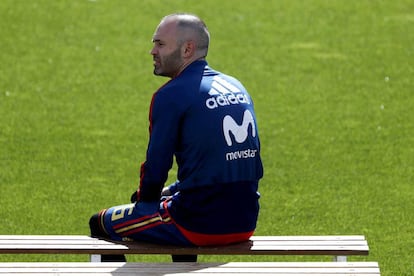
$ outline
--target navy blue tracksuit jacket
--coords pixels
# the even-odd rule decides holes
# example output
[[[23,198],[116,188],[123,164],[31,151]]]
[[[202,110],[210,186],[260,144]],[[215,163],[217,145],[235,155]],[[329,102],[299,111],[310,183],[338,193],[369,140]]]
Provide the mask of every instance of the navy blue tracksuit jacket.
[[[188,66],[184,71],[161,87],[153,96],[150,109],[149,120],[150,139],[147,150],[146,160],[141,167],[138,201],[157,201],[164,186],[173,163],[174,157],[178,166],[177,182],[169,188],[176,192],[170,202],[168,210],[175,223],[191,241],[197,244],[209,243],[208,238],[211,235],[227,239],[237,241],[237,234],[251,235],[255,229],[259,210],[258,181],[264,175],[260,154],[260,145],[257,124],[252,99],[241,83],[232,77],[211,69],[205,61],[196,61]]]

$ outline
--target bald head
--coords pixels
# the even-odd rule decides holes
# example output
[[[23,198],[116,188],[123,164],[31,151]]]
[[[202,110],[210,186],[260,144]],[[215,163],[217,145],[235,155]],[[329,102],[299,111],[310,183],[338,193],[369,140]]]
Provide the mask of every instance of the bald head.
[[[210,35],[206,25],[200,18],[191,14],[178,13],[172,14],[166,16],[161,20],[160,24],[175,24],[176,29],[177,42],[179,46],[188,41],[192,41],[195,43],[197,54],[197,56],[206,57],[208,52],[209,43],[210,39]]]
[[[172,14],[163,18],[159,24],[153,36],[153,47],[150,53],[153,57],[154,65],[154,74],[160,76],[175,77],[181,72],[190,64],[195,61],[204,59],[207,55],[209,44],[209,33],[206,26],[203,21],[196,16],[188,14]]]

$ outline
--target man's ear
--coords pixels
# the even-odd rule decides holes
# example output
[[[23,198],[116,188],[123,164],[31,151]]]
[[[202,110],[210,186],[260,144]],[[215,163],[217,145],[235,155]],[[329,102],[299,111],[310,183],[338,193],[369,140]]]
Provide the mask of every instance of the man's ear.
[[[183,57],[184,57],[188,58],[193,56],[194,55],[196,50],[196,46],[194,42],[195,41],[189,40],[183,44]]]

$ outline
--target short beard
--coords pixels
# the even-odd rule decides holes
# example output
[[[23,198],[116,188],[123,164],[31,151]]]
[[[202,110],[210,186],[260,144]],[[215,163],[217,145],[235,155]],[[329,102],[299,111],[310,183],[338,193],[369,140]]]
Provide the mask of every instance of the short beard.
[[[171,77],[171,78],[175,76],[179,70],[180,67],[182,63],[181,56],[181,51],[179,46],[177,49],[168,56],[164,57],[165,58],[159,61],[161,61],[161,65],[158,69],[162,69],[157,71],[157,68],[154,68],[154,75],[160,76]]]

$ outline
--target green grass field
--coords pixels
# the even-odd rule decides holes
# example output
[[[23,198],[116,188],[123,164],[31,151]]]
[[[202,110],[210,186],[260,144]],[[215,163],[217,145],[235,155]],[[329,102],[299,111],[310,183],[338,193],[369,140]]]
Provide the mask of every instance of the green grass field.
[[[152,76],[151,41],[153,32],[161,17],[169,13],[180,11],[196,13],[206,21],[212,36],[208,61],[213,68],[236,76],[245,84],[255,101],[262,146],[265,174],[260,187],[262,208],[257,230],[257,235],[297,235],[365,234],[371,249],[369,257],[353,257],[349,259],[378,261],[383,275],[414,275],[414,127],[414,2],[410,0],[385,1],[375,0],[196,1],[46,0],[1,0],[0,8],[0,234],[89,234],[88,221],[90,215],[102,208],[125,203],[138,184],[139,165],[144,159],[148,135],[148,106],[153,93],[166,79]],[[23,260],[87,260],[87,256],[12,256],[2,255],[0,261]],[[258,260],[301,260],[305,257],[257,257]],[[149,256],[143,260],[161,260],[165,257]],[[131,260],[142,260],[139,256],[131,256]],[[326,260],[321,257],[311,257],[317,260]]]

